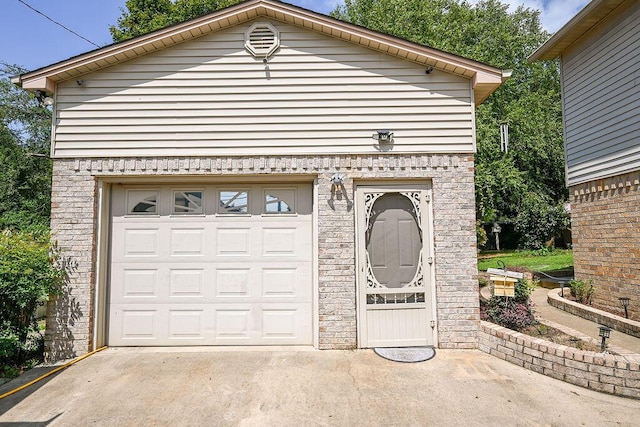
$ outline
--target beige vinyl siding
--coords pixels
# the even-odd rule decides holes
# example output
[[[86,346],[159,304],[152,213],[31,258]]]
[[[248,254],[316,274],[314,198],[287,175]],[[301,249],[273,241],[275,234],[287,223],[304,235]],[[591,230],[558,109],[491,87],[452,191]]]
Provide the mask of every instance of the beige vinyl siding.
[[[562,57],[564,113],[568,176],[568,184],[573,185],[640,169],[640,3],[636,2],[628,11],[618,17],[615,21],[607,22],[589,34]]]
[[[378,129],[391,129],[395,135],[392,153],[470,153],[475,150],[471,80],[437,70],[427,75],[425,67],[304,29],[273,21],[280,32],[281,48],[269,58],[268,66],[244,50],[243,34],[251,22],[169,48],[81,77],[83,85],[76,84],[77,78],[59,83],[56,95],[54,153],[56,157],[160,156],[168,155],[226,155],[360,153],[378,153],[372,134]]]

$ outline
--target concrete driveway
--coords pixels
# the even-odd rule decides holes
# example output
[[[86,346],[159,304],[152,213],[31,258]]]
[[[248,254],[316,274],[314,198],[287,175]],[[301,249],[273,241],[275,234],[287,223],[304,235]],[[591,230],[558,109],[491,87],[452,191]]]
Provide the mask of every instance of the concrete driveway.
[[[640,414],[640,401],[602,394],[564,383],[515,366],[478,351],[438,350],[435,358],[424,363],[404,364],[384,360],[371,351],[255,351],[119,349],[107,349],[88,358],[37,385],[0,401],[0,425],[62,425],[66,426],[99,425],[137,426],[142,425],[211,425],[270,426],[334,425],[341,426],[423,426],[482,425],[535,426],[539,425],[580,426],[637,425]],[[0,394],[11,387],[11,383],[0,389]]]

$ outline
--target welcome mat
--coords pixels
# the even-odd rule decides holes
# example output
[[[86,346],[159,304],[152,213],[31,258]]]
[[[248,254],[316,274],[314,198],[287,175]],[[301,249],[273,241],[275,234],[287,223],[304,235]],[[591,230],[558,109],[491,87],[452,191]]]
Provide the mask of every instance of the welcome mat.
[[[374,352],[380,356],[388,360],[406,363],[413,363],[426,361],[434,357],[436,353],[434,347],[405,347],[403,348],[374,348]]]

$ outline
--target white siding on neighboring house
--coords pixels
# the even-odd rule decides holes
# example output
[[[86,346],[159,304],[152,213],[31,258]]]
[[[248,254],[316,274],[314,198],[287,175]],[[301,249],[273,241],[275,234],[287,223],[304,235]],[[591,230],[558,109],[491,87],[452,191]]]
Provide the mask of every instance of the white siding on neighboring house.
[[[630,9],[614,22],[605,23],[587,35],[562,55],[564,119],[568,177],[568,185],[573,185],[640,169],[640,2],[634,2]]]
[[[371,135],[378,129],[390,129],[396,134],[392,152],[470,153],[475,151],[472,89],[470,80],[438,70],[426,75],[425,67],[301,28],[273,21],[280,32],[281,48],[269,58],[268,66],[245,50],[243,34],[251,22],[147,55],[82,77],[82,86],[74,79],[58,84],[55,109],[54,157],[157,156],[174,155],[237,155],[345,153],[357,154],[378,152]]]

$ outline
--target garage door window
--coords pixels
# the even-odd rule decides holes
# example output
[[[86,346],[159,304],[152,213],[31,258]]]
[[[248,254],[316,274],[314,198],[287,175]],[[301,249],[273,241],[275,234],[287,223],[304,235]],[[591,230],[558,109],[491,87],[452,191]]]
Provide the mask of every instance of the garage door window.
[[[264,214],[291,214],[296,213],[295,203],[296,195],[295,189],[267,189],[264,193]]]
[[[247,214],[250,212],[249,207],[249,192],[245,190],[221,190],[219,194],[218,213],[223,214]]]
[[[204,214],[203,205],[203,191],[199,190],[197,191],[174,191],[173,196],[174,203],[173,214],[184,215]]]
[[[129,190],[127,193],[127,210],[128,214],[139,215],[156,215],[158,212],[157,206],[158,196],[158,190]]]

